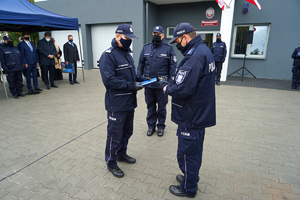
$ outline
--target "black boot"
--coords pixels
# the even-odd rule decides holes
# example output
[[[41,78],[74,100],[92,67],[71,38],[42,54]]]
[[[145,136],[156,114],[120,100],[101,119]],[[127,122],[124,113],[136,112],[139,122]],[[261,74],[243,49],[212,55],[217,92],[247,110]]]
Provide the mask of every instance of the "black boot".
[[[120,178],[124,176],[124,172],[117,166],[114,168],[107,167],[110,172],[112,172],[112,174],[116,177]]]
[[[147,134],[147,136],[152,136],[155,130],[153,129],[148,129]]]
[[[134,164],[136,161],[136,159],[131,157],[127,155],[123,157],[117,157],[117,161],[120,162],[125,162],[129,164]]]
[[[164,132],[164,130],[162,129],[158,129],[157,135],[160,137],[163,136]]]
[[[182,197],[186,196],[187,197],[193,198],[197,195],[192,196],[188,195],[182,191],[180,190],[179,186],[172,185],[169,187],[169,191],[173,194],[177,196],[181,196]]]

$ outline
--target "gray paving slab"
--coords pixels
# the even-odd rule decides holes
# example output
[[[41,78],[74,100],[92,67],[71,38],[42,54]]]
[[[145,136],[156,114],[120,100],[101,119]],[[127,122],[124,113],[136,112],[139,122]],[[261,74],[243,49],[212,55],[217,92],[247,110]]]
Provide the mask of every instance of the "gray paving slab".
[[[6,100],[3,87],[0,85],[0,187],[0,199],[142,199],[187,199],[174,197],[168,190],[168,185],[177,184],[175,176],[180,173],[176,159],[177,144],[176,125],[170,120],[171,104],[167,105],[167,115],[165,135],[159,138],[156,134],[150,137],[146,136],[147,125],[145,121],[147,110],[142,90],[138,92],[138,106],[135,111],[134,132],[128,147],[128,154],[136,158],[137,162],[132,165],[120,162],[119,167],[126,173],[120,180],[107,171],[104,156],[107,123],[104,102],[105,90],[98,69],[85,71],[86,82],[83,82],[79,69],[79,85],[70,85],[67,78],[56,82],[59,88],[52,88],[37,95],[29,95],[23,98]],[[200,178],[196,199],[300,199],[300,126],[299,122],[300,96],[298,92],[290,89],[288,81],[254,79],[246,78],[242,83],[237,76],[230,79],[216,88],[217,106],[217,125],[207,129],[204,143],[203,164],[199,174]],[[40,79],[39,87],[45,89]]]

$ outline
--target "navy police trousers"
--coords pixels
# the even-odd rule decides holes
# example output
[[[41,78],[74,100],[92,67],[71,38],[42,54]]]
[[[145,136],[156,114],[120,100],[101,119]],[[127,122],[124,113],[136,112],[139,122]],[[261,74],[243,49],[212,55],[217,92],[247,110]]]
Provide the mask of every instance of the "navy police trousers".
[[[215,74],[215,82],[218,83],[220,82],[222,68],[222,64],[224,63],[220,62],[215,62],[216,69]]]
[[[147,116],[147,120],[148,128],[151,129],[155,129],[156,124],[157,122],[157,128],[160,129],[165,129],[165,125],[166,115],[167,114],[166,109],[166,105],[168,102],[168,96],[164,94],[162,89],[157,89],[149,88],[145,87],[145,99],[147,106],[148,111]]]
[[[26,75],[25,78],[26,76],[26,82],[28,90],[33,90],[31,83],[31,74],[33,78],[33,83],[34,89],[37,89],[38,87],[37,70],[37,65],[35,64],[28,64],[28,66],[24,71]]]
[[[126,156],[128,141],[131,136],[133,132],[133,127],[134,109],[128,111],[112,112],[107,112],[108,121],[107,132],[107,137],[105,153],[105,159],[108,167],[109,167],[113,168],[117,166],[116,158]]]
[[[297,87],[299,87],[300,85],[300,66],[293,66],[292,71],[293,75],[292,76],[292,86]]]
[[[9,89],[13,96],[14,95],[18,94],[22,92],[23,92],[22,86],[23,80],[22,74],[22,70],[18,70],[20,71],[8,71],[7,76],[7,80],[9,84]]]
[[[191,196],[195,195],[198,189],[197,184],[199,180],[199,171],[201,166],[202,160],[203,145],[205,132],[205,128],[199,129],[186,129],[178,126],[177,133],[178,139],[178,143],[177,158],[179,166],[184,176],[183,180],[180,185],[180,190]]]

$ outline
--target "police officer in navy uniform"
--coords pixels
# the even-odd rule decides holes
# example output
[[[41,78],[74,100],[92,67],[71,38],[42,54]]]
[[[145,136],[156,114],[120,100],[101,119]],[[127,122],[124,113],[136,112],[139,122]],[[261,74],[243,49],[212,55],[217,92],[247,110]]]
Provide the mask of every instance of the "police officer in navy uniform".
[[[221,41],[221,34],[219,33],[217,33],[216,40],[217,38],[216,42],[213,43],[211,47],[211,51],[213,55],[215,60],[216,70],[216,75],[215,79],[216,85],[220,85],[220,80],[222,68],[222,65],[225,60],[227,53],[227,48],[225,42]]]
[[[300,47],[299,47],[295,49],[291,57],[294,59],[293,63],[292,74],[293,72],[292,79],[292,89],[294,89],[299,90],[300,82]]]
[[[22,87],[23,85],[22,71],[24,67],[21,54],[17,47],[13,45],[13,41],[11,37],[7,36],[4,36],[3,39],[5,43],[5,45],[1,48],[0,49],[0,60],[3,70],[7,72],[7,80],[9,84],[9,89],[15,99],[19,98],[19,96],[23,97],[26,95],[22,93],[23,91]]]
[[[206,127],[214,126],[216,122],[215,95],[215,64],[213,56],[209,48],[204,44],[200,35],[196,36],[195,28],[189,23],[180,23],[175,27],[173,37],[169,43],[177,42],[177,47],[185,57],[178,66],[176,70],[173,84],[163,80],[160,80],[161,87],[166,95],[172,96],[172,121],[178,125],[177,133],[178,141],[177,160],[183,175],[178,174],[176,178],[180,185],[178,186],[172,185],[168,188],[172,194],[179,196],[195,197],[197,190],[197,184],[199,180],[198,176],[202,161],[203,144]]]
[[[153,38],[151,43],[145,44],[141,52],[137,72],[137,77],[142,80],[148,80],[159,77],[167,81],[172,81],[172,76],[176,68],[177,60],[175,53],[171,45],[163,42],[164,34],[164,29],[160,26],[155,26],[153,30]],[[150,136],[154,133],[156,124],[157,123],[158,132],[157,133],[158,136],[163,136],[165,127],[166,111],[166,105],[168,102],[168,97],[164,95],[158,83],[154,83],[149,85],[145,87],[145,100],[147,104],[148,113],[147,116],[147,120],[148,128],[147,135]],[[158,109],[156,108],[156,104],[158,104]]]
[[[105,101],[105,107],[107,111],[108,122],[107,131],[107,137],[105,153],[105,158],[108,169],[113,175],[119,178],[124,177],[124,172],[118,167],[117,162],[125,162],[131,164],[135,163],[136,159],[127,155],[127,149],[128,141],[133,132],[133,124],[134,110],[137,106],[136,92],[142,88],[141,83],[136,81],[136,74],[134,61],[130,53],[131,53],[130,46],[133,38],[137,38],[134,34],[131,26],[127,24],[121,24],[116,30],[116,36],[112,41],[112,46],[101,55],[99,62],[100,71],[102,78],[102,80],[106,88]]]

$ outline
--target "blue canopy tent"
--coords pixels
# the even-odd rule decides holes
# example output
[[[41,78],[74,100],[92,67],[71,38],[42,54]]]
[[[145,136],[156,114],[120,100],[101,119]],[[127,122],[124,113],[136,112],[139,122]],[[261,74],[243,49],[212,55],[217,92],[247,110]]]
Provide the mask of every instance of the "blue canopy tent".
[[[72,18],[56,14],[41,8],[31,3],[27,0],[6,0],[8,1],[0,0],[0,31],[9,31],[22,32],[26,31],[31,32],[36,32],[58,30],[77,30],[79,39],[80,40],[78,21],[78,18]],[[7,97],[6,87],[4,83],[5,92]],[[2,69],[1,71],[2,77],[3,77]],[[81,50],[81,46],[79,49]],[[1,70],[1,63],[0,68]],[[84,80],[84,73],[83,78]]]

